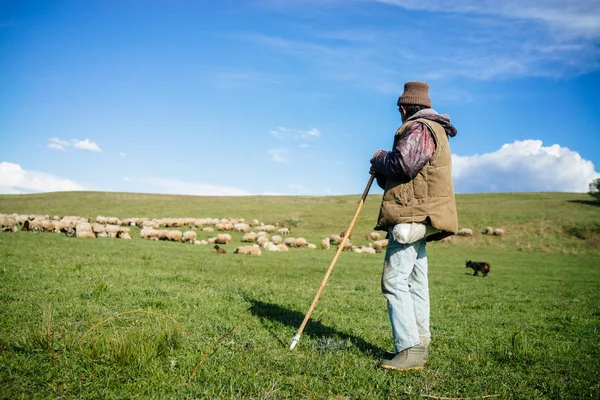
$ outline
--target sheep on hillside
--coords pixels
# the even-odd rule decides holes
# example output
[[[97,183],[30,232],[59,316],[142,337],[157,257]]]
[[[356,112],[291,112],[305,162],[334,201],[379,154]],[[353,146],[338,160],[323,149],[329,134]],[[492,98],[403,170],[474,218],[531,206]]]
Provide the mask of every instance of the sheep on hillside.
[[[298,237],[300,238],[296,238],[295,245],[297,247],[302,248],[307,247],[308,243],[306,239],[302,237]]]
[[[381,239],[383,240],[379,240],[372,243],[373,247],[377,253],[383,252],[381,251],[388,246],[388,239]]]
[[[472,229],[466,228],[462,228],[458,231],[457,235],[460,236],[473,236],[473,232]]]
[[[503,236],[505,232],[504,231],[503,229],[499,228],[495,228],[493,232],[493,235],[498,236]]]
[[[282,227],[282,228],[277,229],[277,232],[282,235],[287,235],[291,234],[291,233],[290,229],[286,227]]]
[[[179,242],[182,240],[183,234],[181,231],[177,230],[171,230],[167,231],[167,240]]]
[[[340,235],[334,234],[330,236],[330,243],[333,245],[337,245],[341,243],[342,239],[342,238]]]
[[[245,246],[237,247],[234,251],[234,253],[239,254],[256,255],[260,256],[262,253],[259,247],[254,245],[247,245],[249,246]]]
[[[19,230],[17,229],[15,219],[6,215],[1,215],[0,218],[0,231],[5,232],[5,231],[10,232],[16,232]]]
[[[328,238],[324,238],[323,240],[322,238],[321,245],[322,249],[326,250],[330,248],[330,239]]]
[[[183,243],[192,243],[192,244],[196,241],[197,237],[196,231],[190,230],[183,233],[182,240]]]
[[[483,232],[481,233],[487,235],[492,235],[494,230],[493,229],[491,226],[487,226]]]
[[[256,233],[254,232],[248,232],[243,235],[241,241],[244,242],[252,243],[256,241],[257,237]]]
[[[220,244],[228,244],[231,242],[232,238],[230,234],[218,234],[216,238],[215,243]]]
[[[281,236],[276,235],[272,237],[271,240],[275,245],[279,244],[283,242],[283,240]]]
[[[90,224],[86,222],[84,223],[80,223],[76,225],[75,230],[75,236],[78,238],[96,238],[95,234],[93,232]]]
[[[381,236],[380,232],[372,232],[368,234],[367,238],[368,240],[373,242],[376,241],[381,240]]]

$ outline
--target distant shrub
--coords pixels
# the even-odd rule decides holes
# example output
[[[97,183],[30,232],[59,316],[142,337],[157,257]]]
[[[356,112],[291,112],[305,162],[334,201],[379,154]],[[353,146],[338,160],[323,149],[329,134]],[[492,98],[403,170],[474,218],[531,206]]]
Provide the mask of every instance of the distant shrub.
[[[595,198],[598,201],[600,201],[600,178],[597,178],[589,184],[589,189],[588,194]]]

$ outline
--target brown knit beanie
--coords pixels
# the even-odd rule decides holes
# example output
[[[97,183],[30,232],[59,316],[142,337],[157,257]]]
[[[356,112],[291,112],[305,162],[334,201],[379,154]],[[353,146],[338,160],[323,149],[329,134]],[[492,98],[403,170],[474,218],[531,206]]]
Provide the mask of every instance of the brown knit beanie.
[[[411,81],[405,83],[404,88],[404,92],[399,98],[397,102],[398,106],[403,105],[420,105],[425,106],[431,108],[432,104],[428,94],[429,86],[427,83],[421,82]]]

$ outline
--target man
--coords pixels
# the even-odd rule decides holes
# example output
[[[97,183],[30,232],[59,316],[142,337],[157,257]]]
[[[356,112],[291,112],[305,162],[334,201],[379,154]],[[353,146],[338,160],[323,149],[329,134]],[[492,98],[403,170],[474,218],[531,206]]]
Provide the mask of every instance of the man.
[[[429,94],[429,85],[422,82],[407,82],[397,102],[403,124],[396,132],[392,152],[378,150],[371,160],[371,173],[375,175],[378,184],[384,191],[376,229],[388,231],[388,246],[386,251],[382,279],[382,291],[387,300],[387,305],[394,341],[395,353],[387,352],[379,365],[383,368],[399,370],[422,369],[428,357],[427,348],[431,339],[429,324],[430,313],[426,248],[426,241],[439,240],[456,233],[458,225],[451,171],[451,155],[448,137],[454,137],[457,132],[447,115],[442,115],[433,110]]]

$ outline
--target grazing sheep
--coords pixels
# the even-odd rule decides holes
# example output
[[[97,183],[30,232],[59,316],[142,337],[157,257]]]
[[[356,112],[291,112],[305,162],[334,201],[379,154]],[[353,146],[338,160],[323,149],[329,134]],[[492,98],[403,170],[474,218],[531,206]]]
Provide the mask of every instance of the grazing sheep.
[[[241,241],[244,242],[252,243],[256,241],[257,237],[257,234],[254,232],[248,232],[243,235]]]
[[[215,243],[220,244],[229,244],[232,238],[230,234],[218,234],[216,238]]]
[[[503,229],[499,228],[495,228],[493,232],[493,235],[498,236],[503,236],[505,232],[504,231]]]
[[[388,239],[384,239],[377,241],[373,242],[373,247],[378,253],[382,252],[383,249],[387,247],[388,243]]]
[[[281,251],[289,251],[288,245],[287,247],[285,244],[281,243],[282,244],[278,244],[277,246],[280,250]]]
[[[196,231],[190,230],[183,233],[182,240],[183,243],[192,243],[192,244],[196,241],[197,237]]]
[[[275,243],[271,242],[267,242],[263,247],[268,251],[280,251],[280,249]]]
[[[214,232],[214,228],[210,226],[206,226],[208,227],[204,227],[200,230],[203,232]]]
[[[264,236],[259,236],[258,238],[257,236],[256,243],[257,245],[262,246],[267,243],[269,242],[269,241],[268,237]]]
[[[143,239],[155,240],[159,240],[160,231],[151,227],[144,227],[140,232],[140,237]]]
[[[291,234],[291,233],[290,229],[286,227],[282,227],[277,230],[278,233],[282,235],[287,235]]]
[[[300,238],[296,238],[295,245],[297,247],[302,248],[307,247],[308,243],[306,239],[302,237],[298,237]]]
[[[129,235],[131,234],[127,232],[122,232],[118,237],[125,240],[130,240],[133,238]]]
[[[472,229],[466,228],[462,228],[458,231],[457,235],[460,236],[473,236],[473,232]]]
[[[362,246],[357,247],[353,247],[352,250],[353,252],[360,253],[375,254],[376,252],[376,250],[374,248],[361,245]]]
[[[330,243],[333,245],[337,245],[341,243],[342,239],[343,238],[339,235],[334,234],[330,236]]]
[[[167,239],[171,241],[175,241],[178,242],[182,241],[183,234],[181,231],[177,230],[171,230],[167,231]]]
[[[260,223],[257,219],[254,219],[252,220],[250,225],[253,227],[257,227],[261,224]]]
[[[330,239],[328,238],[324,238],[323,240],[322,238],[321,245],[322,249],[327,250],[330,248]]]
[[[381,236],[380,232],[371,232],[367,237],[368,240],[371,241],[376,241],[381,240]]]
[[[84,223],[80,223],[76,225],[75,230],[75,236],[78,238],[96,238],[95,234],[93,232],[90,224],[86,222]]]
[[[316,245],[312,243],[308,243],[307,246],[310,249],[316,249],[317,247]]]
[[[269,237],[269,233],[263,230],[264,231],[259,231],[257,234],[257,238],[260,237],[267,237],[267,238]]]
[[[193,243],[197,245],[207,245],[208,243],[208,241],[206,240],[195,240]]]
[[[12,232],[17,232],[18,228],[16,226],[15,219],[6,215],[2,215],[1,217],[0,215],[0,231],[5,232],[5,231]]]
[[[296,247],[296,239],[292,237],[286,237],[283,243],[284,244],[289,247]]]
[[[261,230],[262,230],[269,233],[274,233],[276,231],[276,227],[272,224],[262,225]]]
[[[216,244],[213,248],[215,249],[217,253],[221,254],[225,254],[226,252],[226,250],[217,245]]]
[[[348,238],[344,244],[343,249],[344,251],[348,251],[352,250],[353,247],[350,240]],[[341,247],[341,242],[338,246],[338,250],[340,245]]]
[[[221,231],[232,231],[234,230],[234,226],[232,223],[228,222],[223,222],[215,225],[216,230]]]
[[[235,224],[234,225],[234,230],[238,232],[248,232],[250,231],[250,227],[249,224],[243,223],[237,223]]]
[[[275,245],[279,244],[283,242],[283,240],[281,236],[276,235],[272,237],[271,240]]]
[[[234,253],[239,254],[256,255],[260,256],[262,253],[259,247],[254,245],[247,245],[249,246],[245,246],[237,247],[234,251]]]
[[[491,227],[490,226],[486,227],[484,231],[481,233],[487,235],[492,235],[494,231],[495,230]]]

